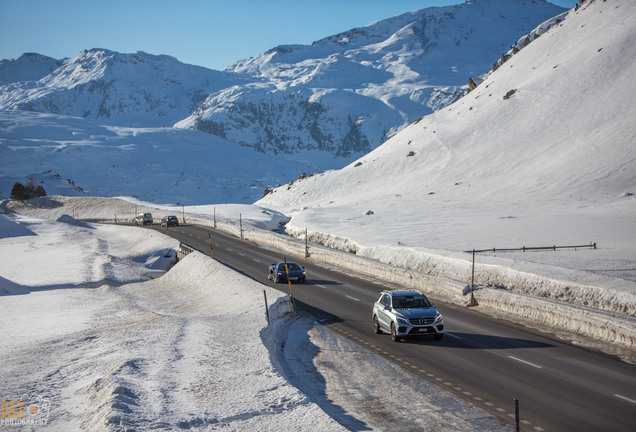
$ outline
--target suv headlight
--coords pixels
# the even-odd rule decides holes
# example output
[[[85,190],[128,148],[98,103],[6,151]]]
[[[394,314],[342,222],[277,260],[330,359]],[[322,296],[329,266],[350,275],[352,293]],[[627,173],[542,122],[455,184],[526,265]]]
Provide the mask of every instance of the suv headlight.
[[[405,318],[397,316],[396,318],[398,322],[406,324],[409,324],[409,321]]]
[[[438,312],[436,315],[435,319],[435,323],[437,323],[441,321],[442,321],[442,315]]]

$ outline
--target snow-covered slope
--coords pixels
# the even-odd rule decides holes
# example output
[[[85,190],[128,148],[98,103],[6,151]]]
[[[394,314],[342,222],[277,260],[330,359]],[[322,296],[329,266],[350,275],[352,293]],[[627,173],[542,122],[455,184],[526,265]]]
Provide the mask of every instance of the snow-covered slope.
[[[391,262],[407,249],[412,256],[397,261],[428,273],[442,272],[443,264],[431,258],[430,253],[468,261],[468,255],[452,251],[492,248],[586,244],[597,241],[600,249],[571,252],[500,254],[498,263],[523,271],[528,269],[522,262],[535,261],[547,265],[541,270],[546,277],[563,278],[581,284],[635,290],[636,274],[636,115],[634,78],[636,71],[636,54],[632,48],[636,42],[636,3],[628,0],[586,1],[584,4],[489,75],[481,85],[453,105],[421,119],[366,156],[340,170],[317,175],[280,188],[257,203],[293,216],[288,231],[309,229],[316,239],[330,237],[333,244],[343,243],[335,237],[347,239],[347,248]],[[513,282],[484,279],[480,282],[509,285]],[[451,276],[470,281],[470,273]],[[545,287],[535,286],[538,293],[547,295]],[[576,274],[564,268],[584,270]]]
[[[387,19],[314,42],[311,46],[297,45],[280,46],[253,58],[238,62],[226,70],[256,77],[258,82],[221,90],[212,94],[190,117],[178,123],[179,127],[199,129],[266,152],[292,152],[298,149],[318,149],[350,161],[368,152],[409,123],[454,101],[463,93],[469,77],[487,72],[495,58],[509,50],[510,45],[545,20],[561,13],[563,9],[543,0],[475,0],[456,6],[440,8],[429,8]]]
[[[157,56],[140,52],[124,54],[102,49],[84,50],[73,58],[56,61],[43,56],[24,55],[0,64],[0,107],[0,109],[23,110],[67,115],[93,119],[111,125],[148,127],[169,126],[189,115],[210,92],[240,82],[236,75],[207,69],[202,67],[184,64],[169,56]]]
[[[107,196],[130,195],[160,203],[196,204],[233,202],[238,203],[251,203],[263,196],[263,191],[272,184],[280,184],[299,176],[303,172],[312,172],[321,168],[305,160],[286,159],[256,152],[202,132],[168,128],[129,128],[102,125],[88,119],[30,112],[0,110],[0,197],[8,199],[15,181],[25,184],[31,178],[43,186],[47,194]]]

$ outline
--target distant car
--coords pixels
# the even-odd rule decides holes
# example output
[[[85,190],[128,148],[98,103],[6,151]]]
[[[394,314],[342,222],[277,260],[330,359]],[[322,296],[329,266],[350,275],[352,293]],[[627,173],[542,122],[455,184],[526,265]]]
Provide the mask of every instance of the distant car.
[[[269,266],[269,270],[268,279],[272,280],[276,283],[283,282],[287,282],[289,277],[289,282],[299,282],[301,283],[306,281],[306,273],[305,268],[293,262],[280,262]]]
[[[166,216],[162,219],[161,223],[161,227],[179,226],[178,218],[176,216],[170,215],[172,216]]]
[[[153,224],[153,220],[152,215],[151,213],[140,213],[135,217],[134,221],[136,225],[151,225]]]
[[[442,339],[444,332],[444,324],[442,316],[424,294],[414,290],[388,290],[382,292],[378,300],[374,303],[372,317],[374,331],[377,335],[384,331],[390,333],[393,340],[397,342],[406,337],[414,336],[431,335],[436,339]]]

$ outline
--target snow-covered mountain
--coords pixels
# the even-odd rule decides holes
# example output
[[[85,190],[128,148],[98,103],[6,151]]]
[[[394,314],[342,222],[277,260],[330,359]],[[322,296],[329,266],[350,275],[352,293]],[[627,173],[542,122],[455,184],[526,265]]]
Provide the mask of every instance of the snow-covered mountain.
[[[285,183],[304,175],[336,168],[378,146],[384,139],[423,114],[445,105],[463,94],[468,77],[485,73],[496,59],[530,29],[562,9],[542,0],[514,2],[499,0],[478,0],[456,7],[427,9],[395,17],[319,41],[310,46],[278,47],[255,58],[241,61],[222,72],[179,63],[175,58],[141,53],[123,54],[101,49],[87,50],[72,58],[60,60],[29,53],[0,64],[0,195],[7,198],[14,182],[34,178],[50,193],[105,195],[126,194],[157,202],[253,202],[261,197],[265,188]]]
[[[543,0],[473,0],[457,6],[425,9],[384,20],[317,41],[310,46],[294,45],[277,47],[254,58],[240,61],[223,72],[180,63],[175,58],[142,53],[124,54],[101,49],[83,51],[73,58],[58,60],[32,54],[0,62],[0,109],[33,111],[93,119],[103,124],[131,127],[161,127],[172,126],[203,131],[240,145],[271,154],[319,152],[338,158],[330,167],[338,167],[368,152],[414,120],[451,103],[464,93],[469,78],[489,71],[494,59],[509,50],[511,43],[563,9]]]
[[[63,61],[57,60],[53,58],[35,53],[26,53],[14,59],[4,60],[0,60],[0,86],[23,81],[37,81],[52,73],[63,64]]]
[[[579,284],[634,289],[636,254],[636,90],[636,63],[636,3],[630,0],[587,1],[567,14],[564,20],[528,45],[486,77],[480,85],[454,104],[419,120],[370,153],[342,169],[312,176],[276,189],[256,204],[293,216],[287,231],[304,236],[306,227],[315,240],[433,274],[441,274],[452,266],[434,256],[465,257],[464,250],[599,243],[602,247],[592,252],[505,253],[506,264],[523,271],[524,265],[514,260],[535,261],[551,266],[543,269],[548,277],[566,278]],[[452,275],[456,280],[470,280],[470,274]],[[511,286],[515,283],[500,279],[491,283]],[[585,270],[577,275],[563,268]],[[518,286],[532,286],[528,278]],[[412,256],[404,259],[405,250]]]
[[[337,157],[352,160],[368,152],[399,130],[417,119],[457,100],[465,92],[469,77],[482,74],[490,69],[494,60],[509,49],[511,44],[545,20],[565,10],[543,0],[473,0],[457,6],[425,9],[387,19],[320,40],[309,46],[299,45],[279,46],[254,58],[240,61],[226,70],[258,78],[257,83],[247,83],[215,92],[188,118],[178,123],[178,127],[195,128],[262,151],[275,153],[302,150],[326,151]]]
[[[58,61],[44,56],[27,54],[12,60],[3,60],[0,67],[0,109],[33,111],[87,118],[107,124],[132,127],[147,127],[170,126],[188,115],[212,92],[241,81],[237,75],[181,63],[172,57],[163,55],[159,56],[138,52],[131,54],[124,54],[102,49],[84,50],[75,57]]]

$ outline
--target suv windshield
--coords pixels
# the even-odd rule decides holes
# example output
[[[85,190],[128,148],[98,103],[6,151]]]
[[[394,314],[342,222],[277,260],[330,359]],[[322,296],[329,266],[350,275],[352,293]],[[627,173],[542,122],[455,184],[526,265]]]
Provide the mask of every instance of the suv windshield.
[[[393,297],[393,308],[426,308],[431,307],[431,303],[428,300],[424,295],[411,295],[405,296]]]
[[[288,272],[289,271],[298,271],[302,270],[300,266],[294,263],[287,263]],[[279,271],[285,271],[285,264],[282,264],[278,266]]]

